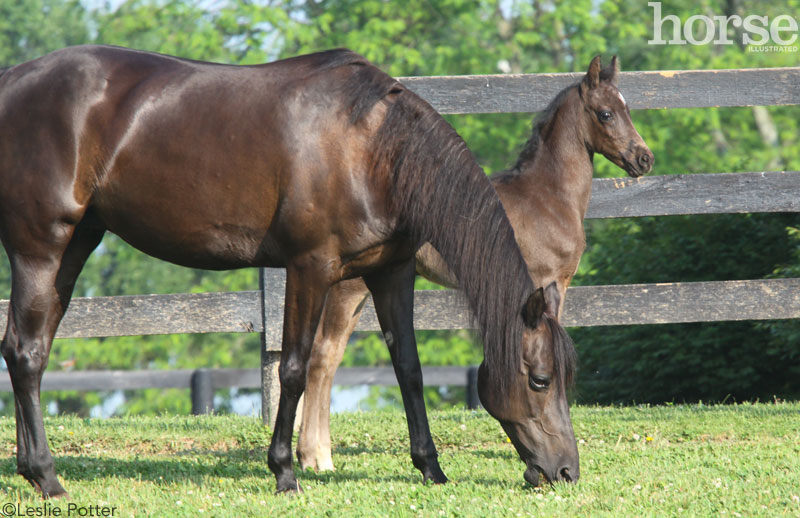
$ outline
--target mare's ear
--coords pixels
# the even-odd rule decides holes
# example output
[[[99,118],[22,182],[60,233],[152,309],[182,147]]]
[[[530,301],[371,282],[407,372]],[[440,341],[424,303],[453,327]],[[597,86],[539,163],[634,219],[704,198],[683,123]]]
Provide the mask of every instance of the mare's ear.
[[[581,91],[583,92],[597,88],[599,86],[601,67],[602,69],[601,58],[599,55],[593,58],[589,66],[588,70],[581,83]]]
[[[557,321],[559,313],[561,298],[556,281],[552,281],[544,290],[545,312]]]
[[[522,314],[524,323],[530,328],[536,328],[538,325],[546,309],[546,303],[544,294],[544,290],[540,287],[535,290],[529,297],[523,307]]]
[[[614,86],[617,86],[618,82],[618,73],[620,69],[619,62],[617,56],[613,56],[611,63],[601,70],[599,77],[601,81],[604,81],[608,82]]]

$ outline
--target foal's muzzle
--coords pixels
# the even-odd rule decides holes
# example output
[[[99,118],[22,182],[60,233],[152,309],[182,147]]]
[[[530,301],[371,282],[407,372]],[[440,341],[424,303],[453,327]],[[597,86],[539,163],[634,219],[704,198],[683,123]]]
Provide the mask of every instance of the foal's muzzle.
[[[648,147],[636,147],[629,157],[623,154],[622,158],[624,166],[623,167],[630,176],[636,178],[645,175],[651,171],[654,163],[654,156]]]

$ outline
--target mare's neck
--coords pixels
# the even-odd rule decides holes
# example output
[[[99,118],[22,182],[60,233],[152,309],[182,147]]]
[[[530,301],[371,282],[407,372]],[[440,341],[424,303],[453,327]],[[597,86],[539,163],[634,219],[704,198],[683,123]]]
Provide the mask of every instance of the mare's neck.
[[[559,203],[571,206],[583,218],[588,208],[591,191],[593,172],[593,154],[584,139],[581,122],[583,115],[577,110],[583,110],[582,103],[566,99],[548,123],[541,129],[539,145],[534,156],[521,158],[517,165],[518,172],[511,180],[515,187],[528,192],[538,191],[540,193],[557,199]]]

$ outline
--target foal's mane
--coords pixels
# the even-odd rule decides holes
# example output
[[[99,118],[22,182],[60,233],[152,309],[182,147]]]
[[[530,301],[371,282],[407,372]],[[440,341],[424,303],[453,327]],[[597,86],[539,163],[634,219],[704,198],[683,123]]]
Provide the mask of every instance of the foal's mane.
[[[485,365],[501,394],[507,394],[511,380],[520,367],[522,336],[524,325],[520,310],[534,288],[511,227],[498,196],[481,168],[458,134],[430,105],[392,78],[376,68],[358,60],[350,52],[354,67],[349,77],[340,88],[343,106],[350,108],[350,121],[357,125],[377,102],[386,99],[387,109],[384,121],[373,140],[372,174],[377,177],[389,175],[393,186],[390,196],[402,231],[418,244],[429,241],[443,257],[455,274],[478,323],[484,346]]]
[[[575,83],[561,90],[551,101],[544,110],[535,117],[533,122],[532,133],[519,155],[515,164],[508,173],[514,174],[518,174],[526,163],[534,159],[544,139],[546,139],[552,127],[552,123],[556,116],[560,107],[564,102],[571,91],[578,87],[579,83]]]

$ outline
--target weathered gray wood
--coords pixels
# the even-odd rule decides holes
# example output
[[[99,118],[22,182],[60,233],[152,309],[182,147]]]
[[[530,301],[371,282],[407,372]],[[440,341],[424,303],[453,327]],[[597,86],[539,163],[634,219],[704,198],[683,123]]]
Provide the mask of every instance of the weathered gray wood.
[[[90,391],[95,390],[134,390],[152,388],[190,388],[192,377],[199,371],[205,371],[210,375],[211,385],[214,389],[235,387],[242,388],[261,388],[260,368],[246,369],[153,370],[131,371],[46,371],[43,377],[42,391],[65,390]],[[397,381],[392,367],[343,367],[337,370],[334,383],[338,385],[374,385],[397,386]],[[468,366],[447,366],[445,367],[422,367],[423,377],[426,385],[433,386],[449,385],[462,386],[467,383]],[[10,392],[12,388],[8,376],[0,376],[0,392]]]
[[[263,351],[280,351],[282,342],[286,276],[285,270],[277,268],[266,268],[260,270],[260,289],[262,294],[263,314]]]
[[[57,332],[56,338],[73,338],[188,333],[233,332],[258,332],[262,330],[259,291],[213,293],[74,298]],[[5,331],[8,300],[0,301],[0,334]]]
[[[416,329],[426,329],[430,330],[443,329],[461,329],[471,327],[471,313],[461,293],[454,290],[416,290],[415,295],[414,324]],[[370,297],[365,305],[358,323],[355,331],[380,331],[379,323]]]
[[[107,371],[54,371],[46,370],[42,382],[42,390],[131,390],[147,388],[189,388],[194,370],[184,369],[167,371],[157,370],[145,370],[123,371],[115,370]],[[12,391],[10,380],[6,374],[0,377],[0,391]]]
[[[700,282],[604,286],[569,287],[561,322],[568,327],[640,324],[677,323],[708,321],[753,320],[800,318],[800,278],[757,280]],[[461,329],[470,327],[469,319],[462,306],[453,304],[459,297],[455,291],[418,291],[415,306],[415,329]],[[373,315],[367,313],[372,309],[368,305],[356,329],[362,331],[378,331]]]
[[[232,387],[247,388],[256,388],[261,386],[261,379],[259,369],[251,368],[218,368],[216,369],[210,369],[212,382],[213,386],[219,388],[228,388]]]
[[[192,411],[192,415],[203,415],[212,413],[214,409],[214,392],[215,388],[213,384],[211,369],[197,369],[192,375],[190,380]]]
[[[563,317],[566,326],[582,326],[760,319],[800,318],[800,279],[769,279],[760,280],[606,286],[570,287]],[[261,308],[258,292],[233,292],[229,293],[164,295],[76,299],[64,319],[67,324],[85,318],[81,326],[64,325],[59,331],[59,337],[116,336],[176,333],[231,332],[260,332],[260,326],[245,318]],[[471,327],[470,315],[459,292],[452,290],[417,291],[415,305],[415,328],[420,329],[459,329]],[[380,329],[372,305],[369,301],[356,329],[360,331],[375,331]],[[196,310],[201,318],[182,318],[176,322],[164,317],[152,320],[145,317],[165,311],[169,307],[180,307],[180,315],[192,315]],[[124,315],[133,315],[124,325],[111,323],[113,318],[128,318]],[[7,301],[0,301],[0,314],[7,311]],[[96,329],[91,327],[93,316],[98,317]],[[220,315],[214,315],[215,308],[220,308]],[[271,357],[271,369],[277,359]],[[70,314],[77,307],[78,314]]]
[[[594,218],[652,216],[686,214],[748,213],[759,212],[800,212],[800,172],[796,171],[766,172],[668,175],[634,178],[593,179],[592,195],[586,218]]]
[[[479,370],[478,366],[468,367],[466,387],[467,388],[466,401],[466,405],[468,409],[477,409],[481,407],[481,403],[478,388],[478,380]]]
[[[349,367],[336,370],[334,385],[372,385],[397,386],[396,376],[392,367]],[[470,367],[456,366],[422,366],[423,383],[428,386],[444,386],[448,385],[463,386],[467,384],[467,372]]]
[[[279,375],[280,353],[282,343],[283,315],[285,295],[286,272],[282,269],[274,269],[260,268],[259,273],[259,288],[261,295],[261,312],[262,316],[260,385],[262,398],[261,410],[262,424],[274,429],[278,409],[280,390]]]
[[[570,287],[567,294],[562,322],[566,326],[585,326],[677,323],[800,318],[800,278],[735,281],[695,282],[631,285],[580,287]]]
[[[800,67],[787,68],[673,71],[622,72],[619,79],[619,86],[631,109],[647,109],[800,104]],[[582,73],[565,74],[523,74],[501,75],[408,77],[399,79],[442,113],[497,113],[541,111],[559,91],[583,77]]]

